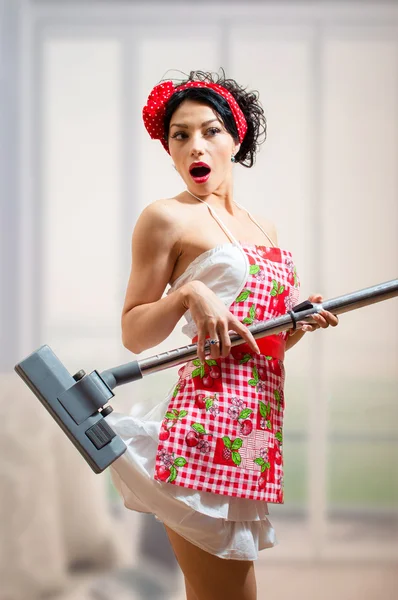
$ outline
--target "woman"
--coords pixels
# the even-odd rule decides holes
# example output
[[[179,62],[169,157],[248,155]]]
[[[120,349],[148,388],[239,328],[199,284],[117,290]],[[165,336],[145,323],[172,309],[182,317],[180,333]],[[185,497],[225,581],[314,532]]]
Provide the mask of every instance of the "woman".
[[[283,503],[282,432],[284,401],[284,353],[308,331],[337,324],[337,317],[325,311],[291,335],[284,333],[255,340],[247,326],[283,314],[297,304],[299,281],[290,252],[278,248],[275,227],[263,218],[256,219],[233,200],[233,166],[238,163],[250,168],[267,127],[257,94],[243,89],[234,81],[211,73],[191,72],[186,81],[177,85],[168,80],[154,87],[143,110],[144,123],[151,137],[160,140],[187,188],[176,197],[151,203],[139,216],[132,239],[132,265],[122,317],[123,344],[135,354],[159,344],[170,334],[183,314],[188,321],[182,330],[198,344],[198,358],[180,368],[178,381],[164,400],[143,419],[112,413],[107,419],[129,448],[112,467],[112,477],[128,508],[154,514],[164,525],[185,578],[188,600],[238,599],[253,600],[257,597],[253,563],[261,549],[275,545],[275,533],[267,517],[267,502]],[[231,348],[229,332],[239,333],[246,342]],[[321,295],[312,295],[310,301],[321,302]],[[171,285],[166,296],[162,298],[166,285]],[[208,337],[210,353],[204,349]]]

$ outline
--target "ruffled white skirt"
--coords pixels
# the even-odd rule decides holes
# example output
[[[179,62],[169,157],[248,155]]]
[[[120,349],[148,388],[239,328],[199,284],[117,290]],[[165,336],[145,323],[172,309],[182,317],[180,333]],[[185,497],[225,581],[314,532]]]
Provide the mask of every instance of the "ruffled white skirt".
[[[138,512],[154,514],[156,518],[193,544],[212,554],[225,559],[248,560],[257,560],[259,550],[272,547],[277,543],[274,530],[268,518],[268,507],[266,502],[232,497],[194,490],[165,482],[159,482],[153,478],[161,424],[169,402],[169,394],[165,399],[157,405],[145,416],[140,418],[130,415],[113,412],[106,417],[107,422],[122,439],[127,447],[127,451],[111,465],[111,474],[114,485],[122,497],[127,508]]]

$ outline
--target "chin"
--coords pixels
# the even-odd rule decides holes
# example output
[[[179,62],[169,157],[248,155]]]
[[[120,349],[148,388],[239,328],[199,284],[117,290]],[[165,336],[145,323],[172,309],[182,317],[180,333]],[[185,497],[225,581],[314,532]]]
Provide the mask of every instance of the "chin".
[[[220,186],[221,182],[217,181],[217,183],[211,175],[209,180],[204,183],[196,183],[191,179],[187,185],[194,190],[198,191],[199,196],[201,191],[204,194],[210,194],[216,191]]]

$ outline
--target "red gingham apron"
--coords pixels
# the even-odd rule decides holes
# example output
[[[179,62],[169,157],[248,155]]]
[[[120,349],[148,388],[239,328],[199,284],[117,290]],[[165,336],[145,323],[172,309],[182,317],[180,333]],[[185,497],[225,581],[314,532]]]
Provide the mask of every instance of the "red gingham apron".
[[[178,370],[179,378],[169,403],[160,431],[154,479],[172,484],[218,494],[283,504],[283,458],[282,454],[284,398],[284,352],[287,333],[257,339],[262,354],[255,354],[246,343],[233,347],[229,356],[215,360],[207,357],[203,366],[198,358],[188,362]],[[250,263],[249,276],[242,290],[229,309],[244,324],[249,325],[285,314],[297,304],[299,283],[290,252],[278,248],[255,245],[241,245]]]

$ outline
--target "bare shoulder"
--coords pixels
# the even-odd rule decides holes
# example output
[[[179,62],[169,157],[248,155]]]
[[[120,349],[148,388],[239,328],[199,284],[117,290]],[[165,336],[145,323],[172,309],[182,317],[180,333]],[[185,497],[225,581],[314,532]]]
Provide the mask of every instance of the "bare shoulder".
[[[185,207],[190,205],[186,202],[182,202],[180,198],[177,195],[176,197],[164,198],[156,200],[149,204],[144,210],[148,215],[153,216],[157,219],[175,226],[173,227],[183,226],[184,223]]]
[[[181,221],[176,216],[176,212],[168,200],[161,199],[153,202],[146,206],[140,214],[135,225],[132,237],[132,253],[131,270],[123,310],[123,315],[137,305],[157,301],[162,295],[170,279],[179,254],[181,227]]]
[[[137,220],[134,232],[133,238],[139,245],[151,243],[151,244],[162,243],[163,246],[174,246],[179,241],[183,225],[176,209],[175,210],[173,199],[160,199],[152,202],[143,209]]]
[[[150,203],[144,208],[139,216],[139,220],[143,221],[153,226],[158,225],[175,228],[176,224],[175,213],[176,212],[173,208],[173,199],[159,199]]]

